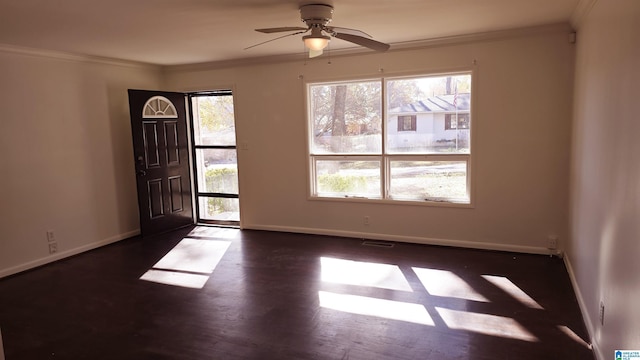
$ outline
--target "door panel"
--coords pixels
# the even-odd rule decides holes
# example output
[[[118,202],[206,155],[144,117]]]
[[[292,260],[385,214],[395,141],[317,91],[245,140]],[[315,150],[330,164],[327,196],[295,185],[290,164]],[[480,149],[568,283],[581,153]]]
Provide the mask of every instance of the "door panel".
[[[129,90],[129,98],[138,194],[141,233],[145,236],[160,233],[193,224],[193,213],[191,203],[191,192],[185,100],[185,94],[177,93],[137,90]]]
[[[167,166],[174,166],[179,165],[179,150],[178,137],[177,122],[173,121],[167,121],[164,123],[165,131],[165,142],[167,145],[166,151],[167,153]]]

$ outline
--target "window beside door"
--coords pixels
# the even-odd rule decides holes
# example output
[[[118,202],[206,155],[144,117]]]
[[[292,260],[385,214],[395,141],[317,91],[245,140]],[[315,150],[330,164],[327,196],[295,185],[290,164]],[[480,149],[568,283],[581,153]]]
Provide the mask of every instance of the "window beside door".
[[[196,177],[196,186],[197,212],[198,222],[205,223],[239,226],[240,215],[239,210],[239,196],[237,154],[233,97],[231,91],[220,91],[211,93],[197,94],[190,94],[192,110],[194,161]]]

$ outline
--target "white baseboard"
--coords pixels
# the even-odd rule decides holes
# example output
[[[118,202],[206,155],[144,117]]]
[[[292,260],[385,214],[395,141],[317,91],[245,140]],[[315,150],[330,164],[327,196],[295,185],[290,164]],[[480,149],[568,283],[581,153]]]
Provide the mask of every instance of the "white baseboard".
[[[476,242],[470,241],[432,238],[370,233],[366,232],[355,232],[326,229],[293,227],[277,226],[253,224],[246,224],[242,229],[252,230],[260,230],[321,235],[337,236],[342,237],[390,241],[412,243],[428,245],[436,245],[489,250],[507,251],[520,253],[550,255],[562,255],[558,252],[551,253],[547,248],[483,242]]]
[[[563,258],[574,292],[576,296],[583,319],[584,319],[586,328],[587,328],[589,339],[587,342],[591,344],[593,350],[597,360],[603,360],[605,359],[604,355],[603,355],[594,335],[595,329],[594,324],[590,316],[588,311],[583,297],[576,279],[574,271],[569,256],[564,256]]]
[[[78,254],[104,246],[110,244],[135,236],[140,234],[140,229],[135,230],[124,233],[82,246],[72,249],[60,252],[38,259],[9,268],[0,270],[0,279],[7,276],[11,275],[34,268]],[[4,360],[1,357],[0,360]]]

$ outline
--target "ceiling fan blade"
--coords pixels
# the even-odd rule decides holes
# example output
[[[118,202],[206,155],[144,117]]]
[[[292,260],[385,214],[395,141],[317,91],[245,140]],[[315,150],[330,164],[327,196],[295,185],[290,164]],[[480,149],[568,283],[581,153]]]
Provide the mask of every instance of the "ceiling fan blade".
[[[360,36],[342,33],[335,33],[334,37],[354,43],[371,49],[377,51],[382,52],[387,51],[390,47],[390,45],[375,40]]]
[[[248,47],[244,48],[244,50],[250,49],[276,40],[286,37],[291,36],[302,34],[308,31],[308,29],[303,29],[306,31],[301,31],[289,34],[288,34],[274,38],[257,44],[252,45]]]
[[[336,34],[338,33],[354,35],[360,36],[368,38],[372,38],[372,36],[367,33],[360,30],[348,28],[329,26],[325,26],[324,29],[328,32],[332,34]]]
[[[276,28],[271,28],[255,29],[255,31],[263,33],[272,33],[283,32],[296,31],[300,31],[307,30],[307,28],[303,27],[280,27]]]
[[[314,58],[319,56],[323,54],[323,50],[314,50],[310,49],[309,52],[309,58]]]

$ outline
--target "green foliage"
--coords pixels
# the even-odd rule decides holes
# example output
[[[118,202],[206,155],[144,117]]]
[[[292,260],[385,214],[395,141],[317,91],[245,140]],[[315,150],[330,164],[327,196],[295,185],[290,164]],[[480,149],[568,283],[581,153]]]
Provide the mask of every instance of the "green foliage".
[[[232,193],[238,193],[237,174],[237,169],[233,168],[213,168],[205,171],[206,187],[207,191],[211,192]]]
[[[217,215],[225,213],[229,213],[238,212],[239,210],[235,199],[219,198],[213,197],[209,197],[211,198],[207,198],[207,213],[211,215]]]
[[[381,87],[380,82],[374,81],[372,82],[357,82],[346,84],[315,85],[311,87],[311,94],[312,114],[314,122],[314,133],[331,132],[336,129],[343,129],[345,134],[356,135],[379,128],[381,119]],[[344,112],[335,112],[337,103],[344,106]],[[337,88],[346,88],[346,91],[340,92]],[[342,98],[337,95],[343,94]]]
[[[223,198],[208,198],[207,201],[207,210],[208,214],[217,214],[223,212],[222,210],[224,209]]]
[[[234,127],[234,117],[233,98],[230,94],[229,96],[221,96],[199,97],[194,98],[195,105],[197,106],[197,115],[201,126],[209,130],[215,131],[222,130]]]
[[[206,170],[205,174],[206,184],[206,188],[208,192],[230,193],[238,193],[237,173],[237,169],[233,168],[216,168]],[[209,214],[218,214],[228,212],[234,212],[238,211],[237,204],[229,199],[223,198],[211,197],[207,199],[207,210]]]
[[[405,80],[395,80],[387,82],[388,107],[391,109],[419,101],[424,99],[425,95],[422,90],[418,85],[418,82],[413,79],[409,79]]]
[[[363,176],[346,175],[336,174],[324,174],[317,177],[320,188],[324,191],[342,193],[351,192],[355,190],[364,188],[366,185],[366,178]]]

